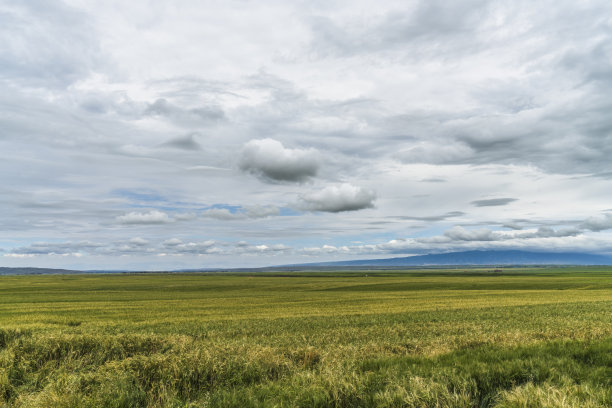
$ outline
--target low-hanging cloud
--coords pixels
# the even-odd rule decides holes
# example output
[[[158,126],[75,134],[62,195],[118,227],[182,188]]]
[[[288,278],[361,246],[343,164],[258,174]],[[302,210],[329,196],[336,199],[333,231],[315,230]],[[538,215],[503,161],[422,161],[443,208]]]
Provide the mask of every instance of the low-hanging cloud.
[[[354,211],[369,208],[373,208],[376,196],[374,192],[363,188],[346,183],[339,185],[329,186],[319,191],[308,193],[301,196],[298,207],[303,210],[312,211],[330,212],[334,213],[348,211]]]
[[[266,180],[292,182],[303,182],[316,175],[319,168],[319,161],[317,155],[317,151],[313,149],[293,149],[284,147],[279,141],[269,138],[258,140],[252,140],[245,144],[242,150],[239,165],[241,170],[254,174]]]

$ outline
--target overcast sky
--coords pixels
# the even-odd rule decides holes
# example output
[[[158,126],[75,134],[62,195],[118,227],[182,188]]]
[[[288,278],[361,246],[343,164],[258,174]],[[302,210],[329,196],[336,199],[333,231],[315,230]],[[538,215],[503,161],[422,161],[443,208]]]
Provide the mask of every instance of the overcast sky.
[[[388,257],[459,250],[497,248],[612,253],[612,6],[609,1],[247,1],[178,1],[0,0],[0,266],[35,266],[98,269],[168,269],[228,266],[257,266],[347,259]]]

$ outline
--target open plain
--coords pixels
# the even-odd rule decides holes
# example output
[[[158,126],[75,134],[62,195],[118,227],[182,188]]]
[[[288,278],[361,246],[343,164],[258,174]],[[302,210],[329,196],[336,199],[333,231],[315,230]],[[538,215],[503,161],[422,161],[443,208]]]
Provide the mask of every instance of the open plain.
[[[612,403],[612,268],[600,267],[508,269],[495,273],[485,269],[381,271],[152,274],[97,274],[0,277],[0,406],[9,407],[419,407],[610,407]]]

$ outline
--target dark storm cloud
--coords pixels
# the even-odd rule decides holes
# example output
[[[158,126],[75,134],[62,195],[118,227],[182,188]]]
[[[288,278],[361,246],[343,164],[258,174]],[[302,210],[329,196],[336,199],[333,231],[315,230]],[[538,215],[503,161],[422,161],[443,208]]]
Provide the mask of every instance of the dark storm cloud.
[[[263,139],[261,140],[252,140],[245,144],[242,149],[239,161],[239,165],[241,170],[254,174],[261,177],[265,180],[276,181],[299,182],[303,182],[316,175],[319,168],[319,161],[317,156],[317,152],[313,149],[296,149],[286,148],[278,141],[271,139]]]
[[[516,201],[519,199],[513,198],[496,198],[494,199],[490,199],[476,200],[471,202],[471,204],[478,207],[497,206],[503,206]]]

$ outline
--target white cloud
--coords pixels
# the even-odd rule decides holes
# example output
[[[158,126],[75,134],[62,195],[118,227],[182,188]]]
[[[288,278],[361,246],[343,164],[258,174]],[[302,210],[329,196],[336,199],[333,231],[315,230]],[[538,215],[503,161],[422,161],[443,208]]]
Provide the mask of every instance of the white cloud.
[[[177,238],[170,238],[172,239],[165,240],[163,243],[164,246],[171,247],[179,245],[183,243],[183,241]]]
[[[138,246],[145,246],[149,244],[149,241],[140,237],[136,237],[129,240],[130,244]]]
[[[267,138],[259,140],[252,140],[245,144],[241,153],[239,165],[242,170],[262,177],[266,179],[275,181],[302,182],[316,175],[319,167],[319,162],[317,152],[313,149],[297,149],[286,148],[277,140]]]
[[[374,207],[375,193],[372,191],[346,183],[338,185],[334,185],[326,187],[321,190],[301,195],[298,207],[308,211],[334,212],[354,211]]]

